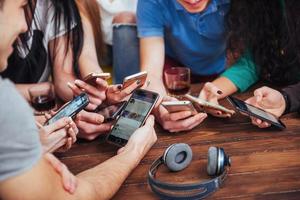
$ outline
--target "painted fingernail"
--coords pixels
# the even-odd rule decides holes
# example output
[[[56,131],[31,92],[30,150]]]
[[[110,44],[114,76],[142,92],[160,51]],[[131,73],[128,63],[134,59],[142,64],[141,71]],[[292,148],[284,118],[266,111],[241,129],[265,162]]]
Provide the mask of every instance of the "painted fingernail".
[[[137,80],[136,83],[138,85],[140,85],[141,81],[139,80]]]
[[[118,85],[117,88],[117,89],[121,90],[122,89],[122,85]]]
[[[217,93],[220,95],[224,93],[220,90],[217,91]]]

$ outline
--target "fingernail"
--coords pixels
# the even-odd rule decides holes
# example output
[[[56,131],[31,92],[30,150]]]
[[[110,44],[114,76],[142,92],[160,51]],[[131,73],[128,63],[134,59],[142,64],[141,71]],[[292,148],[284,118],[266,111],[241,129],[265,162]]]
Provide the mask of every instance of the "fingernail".
[[[217,93],[220,95],[224,93],[220,90],[217,91]]]
[[[80,84],[80,79],[79,81],[78,79],[73,82],[76,84]]]
[[[138,85],[140,85],[141,81],[139,80],[137,80],[136,83]]]
[[[122,85],[118,85],[117,87],[120,91],[122,89]]]
[[[95,121],[97,121],[97,123],[102,124],[102,120],[103,119],[99,118]]]
[[[67,82],[67,86],[72,87],[72,84],[69,82]]]

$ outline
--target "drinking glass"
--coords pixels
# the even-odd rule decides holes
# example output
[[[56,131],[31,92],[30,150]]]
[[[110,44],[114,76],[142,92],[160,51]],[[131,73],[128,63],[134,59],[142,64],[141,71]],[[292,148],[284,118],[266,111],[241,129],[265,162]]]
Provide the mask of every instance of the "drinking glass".
[[[178,98],[182,98],[185,94],[189,93],[190,87],[190,69],[185,67],[171,67],[173,68],[166,69],[164,72],[165,85],[169,95]]]
[[[56,104],[55,99],[55,95],[53,86],[50,82],[47,82],[37,85],[34,86],[29,89],[29,92],[31,104],[32,106],[35,110],[34,114],[37,115],[41,115],[55,108]]]

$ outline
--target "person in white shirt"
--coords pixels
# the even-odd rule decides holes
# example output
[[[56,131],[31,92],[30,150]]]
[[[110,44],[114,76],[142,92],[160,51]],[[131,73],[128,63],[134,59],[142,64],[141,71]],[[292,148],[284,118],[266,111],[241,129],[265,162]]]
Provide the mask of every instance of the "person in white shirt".
[[[104,35],[104,41],[108,46],[108,61],[111,56],[113,66],[114,76],[114,83],[122,83],[124,77],[139,72],[139,42],[137,37],[136,22],[136,17],[135,17],[137,5],[137,0],[97,0],[100,7],[101,21],[102,28]],[[112,63],[109,60],[108,63]]]

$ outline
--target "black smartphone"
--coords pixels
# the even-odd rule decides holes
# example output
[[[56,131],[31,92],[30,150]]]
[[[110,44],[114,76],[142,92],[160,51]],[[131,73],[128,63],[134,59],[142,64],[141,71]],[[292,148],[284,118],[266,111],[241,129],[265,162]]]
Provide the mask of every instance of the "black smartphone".
[[[261,109],[252,105],[248,104],[245,102],[236,98],[229,96],[228,98],[227,96],[228,101],[236,108],[236,110],[249,116],[253,116],[254,117],[262,120],[267,122],[276,127],[280,129],[285,129],[286,127],[277,117],[272,114]]]
[[[124,146],[127,142],[130,137],[134,132],[136,130],[143,125],[154,107],[159,97],[158,93],[140,89],[136,89],[133,93],[131,97],[126,104],[124,108],[121,112],[118,118],[113,126],[111,131],[108,135],[106,139],[107,142],[114,144],[118,146]]]
[[[126,101],[124,101],[119,103],[118,103],[101,108],[97,109],[97,113],[102,115],[104,118],[104,122],[110,122],[116,119],[119,115],[126,104]]]
[[[89,101],[88,96],[86,93],[81,93],[81,94],[77,96],[71,101],[65,105],[51,118],[47,121],[46,121],[44,125],[48,125],[53,123],[58,120],[64,117],[73,117],[88,105]]]

